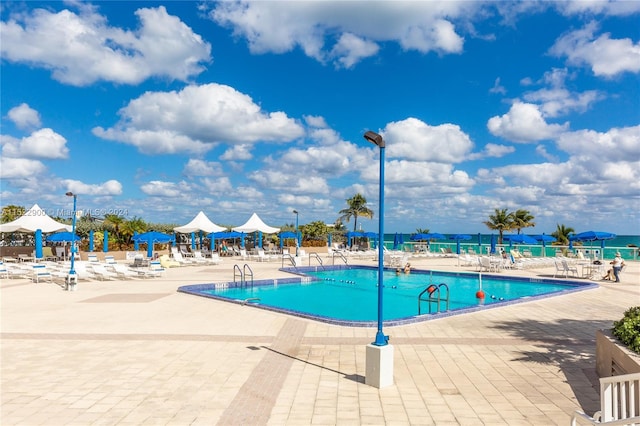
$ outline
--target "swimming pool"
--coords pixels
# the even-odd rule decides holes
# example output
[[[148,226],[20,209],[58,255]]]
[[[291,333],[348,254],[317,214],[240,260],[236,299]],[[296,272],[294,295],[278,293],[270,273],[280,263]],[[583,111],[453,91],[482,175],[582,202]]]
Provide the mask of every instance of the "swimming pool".
[[[318,270],[314,268],[300,268],[290,271],[304,275],[300,278],[261,281],[243,285],[239,283],[190,285],[181,287],[177,291],[249,305],[341,325],[360,326],[372,326],[377,322],[378,267],[351,267],[339,266]],[[476,273],[457,273],[426,271],[414,271],[410,274],[397,275],[395,271],[387,270],[384,276],[383,316],[385,325],[402,324],[493,307],[597,287],[597,284],[545,279],[536,279],[485,274],[481,276],[482,289],[486,297],[482,302],[475,296],[480,286],[480,275]],[[438,292],[424,292],[431,284],[439,288],[441,302],[436,301]],[[445,304],[448,289],[448,311]]]

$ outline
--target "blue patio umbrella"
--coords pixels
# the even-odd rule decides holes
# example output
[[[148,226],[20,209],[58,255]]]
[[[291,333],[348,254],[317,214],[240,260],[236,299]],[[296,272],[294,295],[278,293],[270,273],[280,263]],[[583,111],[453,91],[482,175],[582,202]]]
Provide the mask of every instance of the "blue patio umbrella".
[[[147,257],[153,257],[153,247],[155,243],[170,243],[176,238],[172,235],[166,234],[156,231],[151,231],[136,235],[136,238],[139,243],[147,243]]]
[[[538,235],[533,235],[532,237],[538,241],[542,243],[543,249],[543,256],[546,256],[546,243],[550,242],[554,242],[558,240],[552,236],[548,235],[544,234]]]
[[[137,239],[136,238],[136,237],[138,234],[137,230],[136,232],[135,230],[132,238],[134,243],[134,250],[137,251],[139,250],[139,244]]]
[[[584,242],[588,241],[592,243],[591,245],[592,247],[593,241],[601,241],[601,246],[604,250],[604,241],[615,238],[616,234],[611,233],[607,232],[597,231],[587,231],[569,237],[570,243],[573,241],[577,241]]]
[[[63,232],[59,232],[51,234],[46,237],[47,242],[73,242],[81,240],[79,236],[70,232],[64,231]]]
[[[90,230],[89,235],[89,251],[92,252],[94,251],[94,230]]]
[[[106,230],[104,231],[103,244],[103,252],[108,252],[108,231]]]
[[[522,244],[535,244],[538,242],[533,237],[523,234],[513,234],[511,235],[505,235],[503,238],[511,243]]]
[[[393,250],[397,250],[400,243],[399,242],[399,234],[396,232],[394,236],[393,249]]]

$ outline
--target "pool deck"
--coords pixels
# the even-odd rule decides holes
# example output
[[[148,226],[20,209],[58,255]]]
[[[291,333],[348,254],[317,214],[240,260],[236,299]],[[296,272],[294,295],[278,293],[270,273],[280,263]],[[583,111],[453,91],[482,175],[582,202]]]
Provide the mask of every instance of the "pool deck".
[[[57,283],[33,283],[26,279],[1,279],[1,425],[449,425],[535,425],[568,424],[573,411],[580,408],[590,414],[600,409],[595,366],[595,332],[610,327],[628,307],[640,304],[640,262],[628,262],[620,284],[602,281],[598,288],[560,296],[402,326],[384,327],[394,349],[394,385],[379,390],[364,384],[366,347],[375,337],[375,328],[338,326],[177,292],[179,285],[232,281],[234,265],[250,264],[256,280],[291,276],[278,270],[281,262],[249,262],[226,258],[221,265],[193,266],[167,269],[164,277],[144,280],[79,282],[77,292],[63,291]],[[453,258],[411,259],[414,268],[473,271],[474,267],[459,267]],[[501,272],[519,276],[552,277],[554,267]],[[374,260],[362,260],[362,265],[376,265]]]

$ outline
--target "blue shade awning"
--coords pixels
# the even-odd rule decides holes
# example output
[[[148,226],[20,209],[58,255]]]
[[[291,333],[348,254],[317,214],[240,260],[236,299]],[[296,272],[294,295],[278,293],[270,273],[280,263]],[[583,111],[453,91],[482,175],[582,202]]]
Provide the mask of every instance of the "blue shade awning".
[[[295,232],[287,231],[286,232],[282,232],[279,234],[279,238],[282,239],[293,239],[297,238],[297,236]]]
[[[227,239],[240,238],[244,237],[245,234],[240,232],[234,231],[223,232],[225,231],[222,232],[217,232],[208,234],[209,239],[210,238],[221,239]]]

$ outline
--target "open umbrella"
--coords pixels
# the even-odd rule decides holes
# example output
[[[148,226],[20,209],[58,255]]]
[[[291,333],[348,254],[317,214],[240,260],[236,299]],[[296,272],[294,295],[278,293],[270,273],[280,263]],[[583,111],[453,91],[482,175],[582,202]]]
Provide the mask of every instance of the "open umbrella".
[[[72,243],[82,240],[78,235],[71,233],[73,232],[61,231],[63,232],[58,232],[47,236],[46,239],[47,242],[51,242],[68,243],[68,242]],[[66,261],[66,250],[64,250],[65,256],[64,256]]]
[[[555,237],[548,235],[544,234],[538,235],[533,235],[532,237],[538,241],[542,243],[543,249],[542,248],[543,256],[543,257],[546,256],[546,243],[553,242],[557,241]]]
[[[512,235],[506,235],[502,238],[504,239],[511,242],[511,243],[522,244],[535,244],[538,242],[533,237],[523,234],[514,234]]]
[[[611,233],[607,232],[595,231],[586,231],[569,237],[570,242],[575,241],[585,242],[588,241],[593,243],[593,241],[601,241],[601,246],[603,250],[604,248],[604,241],[615,238],[616,234]],[[604,253],[604,249],[603,251],[602,255]],[[591,247],[593,246],[591,243]]]
[[[73,242],[78,241],[82,238],[70,232],[64,231],[63,232],[59,232],[51,234],[46,237],[46,241],[51,242]]]

